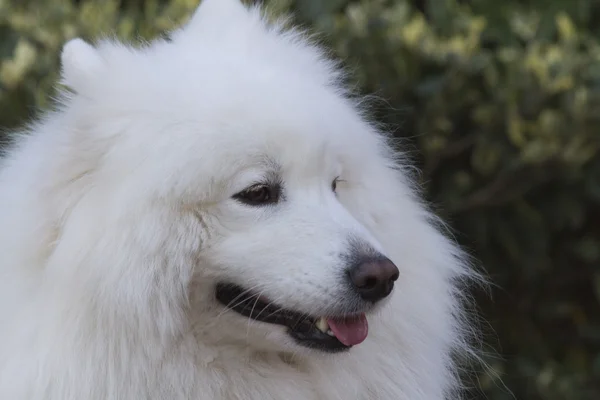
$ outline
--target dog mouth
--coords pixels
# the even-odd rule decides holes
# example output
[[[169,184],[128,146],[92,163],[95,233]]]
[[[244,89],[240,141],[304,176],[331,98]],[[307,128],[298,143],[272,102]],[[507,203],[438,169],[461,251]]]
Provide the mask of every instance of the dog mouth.
[[[364,313],[330,317],[316,317],[292,310],[283,308],[263,297],[259,294],[243,288],[237,285],[226,283],[219,283],[216,287],[216,299],[227,308],[253,320],[288,327],[288,333],[298,344],[302,346],[327,352],[341,352],[361,343],[366,339],[368,332],[368,323]]]

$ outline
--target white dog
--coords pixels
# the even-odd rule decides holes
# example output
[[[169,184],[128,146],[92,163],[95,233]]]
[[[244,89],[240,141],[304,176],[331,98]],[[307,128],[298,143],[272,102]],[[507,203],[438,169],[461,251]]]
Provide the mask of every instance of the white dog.
[[[62,81],[70,90],[61,94],[60,107],[29,128],[3,158],[0,176],[0,396],[1,400],[228,399],[251,400],[439,400],[459,397],[460,386],[455,355],[470,353],[461,284],[473,275],[459,249],[441,233],[439,225],[422,204],[395,153],[341,85],[341,73],[321,50],[296,31],[268,23],[258,8],[247,8],[236,0],[204,0],[188,24],[165,40],[161,39],[137,49],[107,40],[93,46],[77,38],[66,44],[62,54]]]

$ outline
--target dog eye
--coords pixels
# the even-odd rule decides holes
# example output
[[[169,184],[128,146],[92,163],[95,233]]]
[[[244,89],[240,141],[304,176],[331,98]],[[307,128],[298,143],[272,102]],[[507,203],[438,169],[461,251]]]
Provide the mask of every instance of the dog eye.
[[[280,197],[280,187],[276,185],[257,184],[248,188],[241,192],[233,196],[237,200],[245,204],[253,206],[262,206],[277,203]]]
[[[335,193],[337,189],[337,184],[339,180],[339,177],[337,177],[332,181],[331,188],[334,193]]]

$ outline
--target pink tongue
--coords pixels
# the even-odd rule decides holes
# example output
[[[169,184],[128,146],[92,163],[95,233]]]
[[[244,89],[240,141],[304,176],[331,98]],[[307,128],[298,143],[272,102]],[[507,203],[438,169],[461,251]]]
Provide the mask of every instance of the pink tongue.
[[[358,316],[341,319],[327,319],[330,328],[339,341],[347,346],[358,345],[366,339],[368,332],[368,323],[365,314],[363,313]]]

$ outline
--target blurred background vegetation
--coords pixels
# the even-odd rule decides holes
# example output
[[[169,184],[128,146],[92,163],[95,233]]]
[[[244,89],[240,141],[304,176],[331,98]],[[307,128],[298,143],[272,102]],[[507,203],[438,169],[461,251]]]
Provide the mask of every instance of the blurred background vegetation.
[[[490,296],[479,294],[479,303],[485,316],[490,369],[478,373],[470,398],[548,400],[600,399],[600,0],[272,0],[266,2],[274,13],[293,11],[297,22],[316,32],[346,62],[364,93],[375,93],[381,100],[374,108],[378,119],[391,127],[420,166],[425,193],[456,232],[457,239],[466,246],[487,271],[495,285]],[[200,0],[0,0],[0,131],[15,128],[50,105],[58,70],[58,54],[64,41],[77,35],[90,39],[110,32],[127,39],[151,38],[183,21]]]

